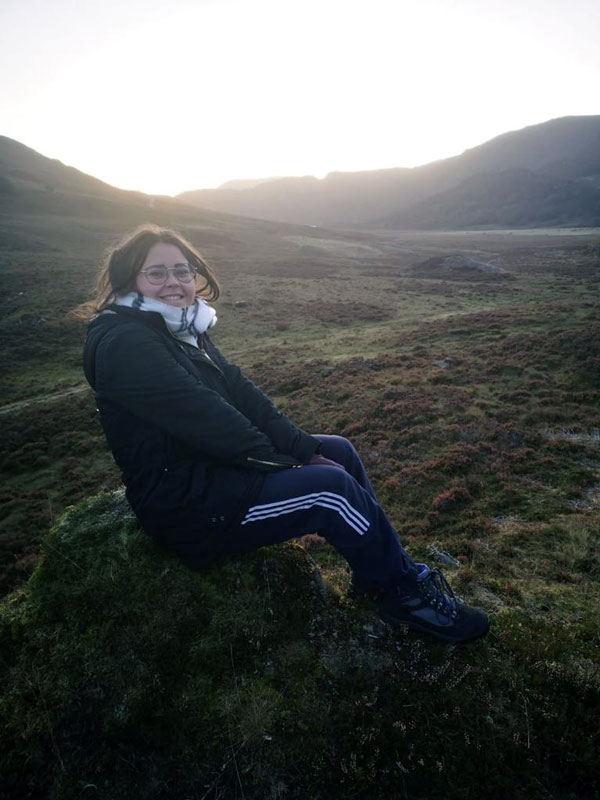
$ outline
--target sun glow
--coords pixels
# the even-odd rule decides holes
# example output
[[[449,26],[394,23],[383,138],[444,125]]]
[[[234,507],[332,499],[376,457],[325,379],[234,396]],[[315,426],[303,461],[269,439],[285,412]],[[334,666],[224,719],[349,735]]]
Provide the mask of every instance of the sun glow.
[[[193,3],[132,0],[124,8],[110,0],[99,9],[90,2],[59,2],[51,7],[40,2],[11,4],[3,11],[4,29],[13,31],[0,56],[3,79],[8,81],[1,132],[119,187],[166,194],[215,185],[234,178],[311,174],[320,177],[330,171],[410,166],[452,155],[506,131],[567,114],[598,113],[591,86],[598,85],[598,54],[592,43],[590,22],[600,21],[598,6],[583,0],[569,4],[569,25],[560,17],[558,0],[524,9],[515,2],[482,4],[474,0],[405,2],[397,0],[294,2],[224,0]]]

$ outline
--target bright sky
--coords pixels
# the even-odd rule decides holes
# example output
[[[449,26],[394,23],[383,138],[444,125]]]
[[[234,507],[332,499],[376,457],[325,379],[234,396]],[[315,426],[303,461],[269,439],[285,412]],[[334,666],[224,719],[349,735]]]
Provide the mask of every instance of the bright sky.
[[[293,0],[2,0],[0,7],[0,133],[119,187],[166,194],[213,186],[232,179],[362,170],[417,165],[462,152],[499,134],[560,116],[600,114],[600,2],[593,0]]]

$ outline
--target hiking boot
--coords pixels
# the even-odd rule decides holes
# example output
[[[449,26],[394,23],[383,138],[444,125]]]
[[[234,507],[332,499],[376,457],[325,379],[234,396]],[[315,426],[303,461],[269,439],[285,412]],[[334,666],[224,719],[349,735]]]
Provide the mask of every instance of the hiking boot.
[[[405,626],[418,631],[429,634],[440,641],[458,643],[469,642],[486,634],[489,627],[488,617],[483,611],[469,606],[457,599],[441,571],[437,568],[430,570],[426,564],[416,564],[418,571],[417,576],[393,587],[386,592],[379,606],[379,612],[382,619],[393,626]]]

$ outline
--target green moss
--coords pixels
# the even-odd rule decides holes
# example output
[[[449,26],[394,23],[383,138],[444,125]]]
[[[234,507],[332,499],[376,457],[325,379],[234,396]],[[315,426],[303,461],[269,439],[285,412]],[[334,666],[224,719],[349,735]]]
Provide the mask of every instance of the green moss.
[[[0,761],[6,797],[31,796],[67,800],[89,793],[107,800],[131,798],[327,798],[347,791],[355,797],[479,798],[483,780],[492,797],[513,796],[515,786],[532,798],[593,796],[598,775],[593,740],[597,726],[588,708],[600,698],[595,615],[592,608],[569,621],[505,609],[496,615],[489,638],[466,648],[445,647],[411,634],[391,632],[364,603],[347,601],[315,580],[314,563],[298,544],[280,545],[194,573],[156,547],[140,530],[121,493],[100,495],[71,508],[45,539],[41,561],[26,586],[6,598],[0,609],[2,747]],[[328,548],[310,541],[311,552],[327,565],[329,580],[340,575]],[[475,571],[464,570],[461,585],[471,593],[485,590]],[[587,549],[592,536],[569,533]]]

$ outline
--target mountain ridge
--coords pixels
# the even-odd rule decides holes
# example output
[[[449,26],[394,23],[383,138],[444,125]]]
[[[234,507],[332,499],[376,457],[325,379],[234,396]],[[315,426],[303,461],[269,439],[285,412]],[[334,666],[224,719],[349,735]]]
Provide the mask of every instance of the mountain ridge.
[[[564,180],[589,179],[596,190],[600,183],[600,145],[600,116],[563,117],[502,134],[461,154],[412,168],[397,167],[363,172],[330,172],[321,180],[311,176],[280,178],[249,188],[235,191],[226,189],[202,190],[181,193],[177,198],[199,207],[285,222],[345,227],[390,227],[399,226],[444,228],[444,213],[438,219],[426,214],[426,220],[416,219],[419,203],[456,187],[472,175],[501,172],[510,169],[526,169],[544,176]],[[596,208],[598,198],[593,198],[592,211],[583,215],[573,212],[569,205],[570,188],[562,199],[555,199],[554,211],[549,217],[556,224],[596,225],[600,223]],[[531,214],[525,204],[515,212],[521,227],[537,224],[538,213]],[[479,224],[506,225],[508,221],[499,209],[495,209]],[[468,215],[454,214],[455,226],[468,227]],[[448,197],[449,209],[456,205],[456,198]],[[514,208],[509,217],[515,217]]]
[[[76,212],[83,197],[88,206],[100,208],[107,201],[121,205],[166,209],[193,209],[209,215],[224,215],[281,223],[352,229],[463,229],[487,227],[594,227],[600,225],[600,115],[563,117],[503,134],[455,156],[412,168],[402,167],[356,172],[332,171],[320,180],[312,175],[228,181],[219,188],[185,192],[173,197],[120,189],[46,156],[15,140],[0,135],[0,202],[35,210],[57,209]]]

